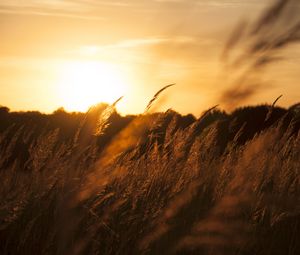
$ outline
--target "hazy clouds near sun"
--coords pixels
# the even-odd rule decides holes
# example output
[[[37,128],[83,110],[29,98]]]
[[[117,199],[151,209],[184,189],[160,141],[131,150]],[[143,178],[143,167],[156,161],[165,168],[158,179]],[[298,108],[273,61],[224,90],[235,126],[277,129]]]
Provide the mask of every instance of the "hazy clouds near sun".
[[[59,100],[55,86],[60,69],[65,62],[98,60],[119,65],[130,77],[131,86],[124,100],[123,108],[125,112],[139,111],[144,108],[147,101],[157,89],[169,83],[178,83],[175,89],[170,90],[166,107],[172,107],[183,112],[199,113],[208,104],[212,104],[216,93],[222,88],[222,84],[216,85],[214,79],[219,73],[219,58],[226,39],[236,23],[240,22],[245,16],[256,16],[271,1],[221,0],[149,0],[102,1],[92,0],[29,0],[25,1],[3,0],[0,3],[0,32],[2,37],[0,43],[0,104],[4,104],[14,109],[39,109],[43,111],[52,111],[63,103]],[[282,73],[291,72],[300,63],[296,53],[288,69]],[[279,93],[276,89],[270,94],[264,96],[266,102]],[[290,76],[282,75],[290,78],[285,80],[292,86],[296,83]],[[47,97],[41,97],[44,93]]]

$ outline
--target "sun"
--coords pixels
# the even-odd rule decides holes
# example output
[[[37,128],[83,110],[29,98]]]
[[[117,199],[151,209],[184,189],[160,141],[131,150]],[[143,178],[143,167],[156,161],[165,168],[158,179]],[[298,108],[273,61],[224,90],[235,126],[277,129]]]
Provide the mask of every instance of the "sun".
[[[77,62],[72,62],[68,63],[63,66],[58,85],[59,85],[59,91],[63,106],[66,110],[73,111],[87,111],[90,106],[103,102],[106,103],[111,103],[125,94],[127,88],[125,75],[120,70],[117,66],[111,64],[95,61],[81,61]]]

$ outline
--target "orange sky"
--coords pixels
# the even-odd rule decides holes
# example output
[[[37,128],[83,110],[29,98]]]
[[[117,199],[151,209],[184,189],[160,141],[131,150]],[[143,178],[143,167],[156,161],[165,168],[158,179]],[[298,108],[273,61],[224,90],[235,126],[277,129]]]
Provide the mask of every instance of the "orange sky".
[[[125,96],[118,109],[123,113],[135,113],[142,112],[148,101],[157,90],[171,82],[177,85],[169,89],[161,109],[173,108],[183,113],[191,112],[198,115],[206,108],[218,103],[218,95],[224,88],[220,75],[222,68],[220,57],[226,39],[236,24],[245,17],[256,17],[269,1],[251,0],[117,0],[28,0],[24,1],[8,0],[0,0],[0,104],[8,107],[13,110],[39,110],[45,112],[51,112],[61,106],[69,110],[85,110],[88,105],[96,102],[99,94],[99,101],[112,101],[121,95]],[[252,104],[270,102],[280,94],[285,94],[280,104],[287,105],[300,101],[299,78],[300,48],[295,46],[289,53],[291,57],[282,64],[278,64],[267,74],[272,84],[267,90],[261,91],[245,103]]]

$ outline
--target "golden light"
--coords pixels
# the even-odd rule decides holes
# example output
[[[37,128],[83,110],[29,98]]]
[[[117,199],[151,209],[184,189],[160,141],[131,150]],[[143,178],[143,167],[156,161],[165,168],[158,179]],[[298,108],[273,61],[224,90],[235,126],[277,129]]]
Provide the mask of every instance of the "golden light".
[[[67,111],[87,111],[89,107],[95,104],[103,102],[107,103],[111,103],[120,97],[124,95],[127,89],[127,84],[125,75],[115,66],[111,64],[95,61],[83,61],[79,62],[71,62],[65,65],[62,69],[62,73],[58,83],[63,106]]]

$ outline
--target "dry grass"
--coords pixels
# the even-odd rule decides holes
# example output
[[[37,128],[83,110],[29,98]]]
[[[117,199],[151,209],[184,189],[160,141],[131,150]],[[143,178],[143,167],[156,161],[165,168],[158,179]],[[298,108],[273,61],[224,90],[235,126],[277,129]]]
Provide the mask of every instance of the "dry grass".
[[[117,114],[114,108],[120,98],[112,106],[102,105],[91,108],[87,114],[70,114],[60,111],[48,116],[37,113],[9,113],[7,108],[0,108],[0,216],[0,254],[39,254],[43,255],[108,254],[149,254],[270,255],[300,255],[300,174],[300,126],[299,103],[285,110],[274,105],[238,108],[229,114],[218,110],[216,105],[209,109],[198,119],[191,115],[183,116],[170,110],[164,113],[148,113],[162,91],[173,85],[168,85],[156,93],[148,105],[143,115],[122,117]],[[299,23],[293,23],[285,30],[273,28],[285,24],[287,17],[299,18],[289,6],[299,8],[298,2],[280,0],[265,13],[258,22],[249,27],[244,23],[239,26],[230,39],[224,52],[227,67],[237,71],[237,75],[232,77],[233,84],[221,96],[221,102],[232,107],[252,95],[261,84],[251,75],[275,60],[280,49],[293,42],[299,42]],[[242,55],[230,60],[230,50],[245,39],[248,43]],[[238,64],[243,70],[235,69]]]
[[[8,156],[23,141],[28,149],[26,164],[20,164],[21,154],[15,155],[15,161],[3,169],[3,161],[0,174],[3,181],[0,190],[1,199],[0,210],[0,254],[298,254],[299,248],[299,168],[300,149],[299,116],[297,112],[274,108],[268,124],[264,121],[269,111],[268,106],[241,109],[229,115],[213,109],[197,120],[169,111],[165,113],[136,117],[125,127],[101,151],[93,133],[81,134],[94,129],[85,129],[79,120],[77,126],[82,128],[80,136],[89,139],[79,139],[74,147],[75,138],[62,143],[58,129],[43,131],[36,139],[28,139],[30,127],[16,127],[12,137],[8,137],[8,132],[2,132],[1,150]],[[253,128],[251,119],[241,120],[252,111],[257,111],[256,116],[262,113],[262,122],[257,121]],[[252,137],[244,136],[252,130]],[[126,137],[131,137],[135,142],[128,141]]]

